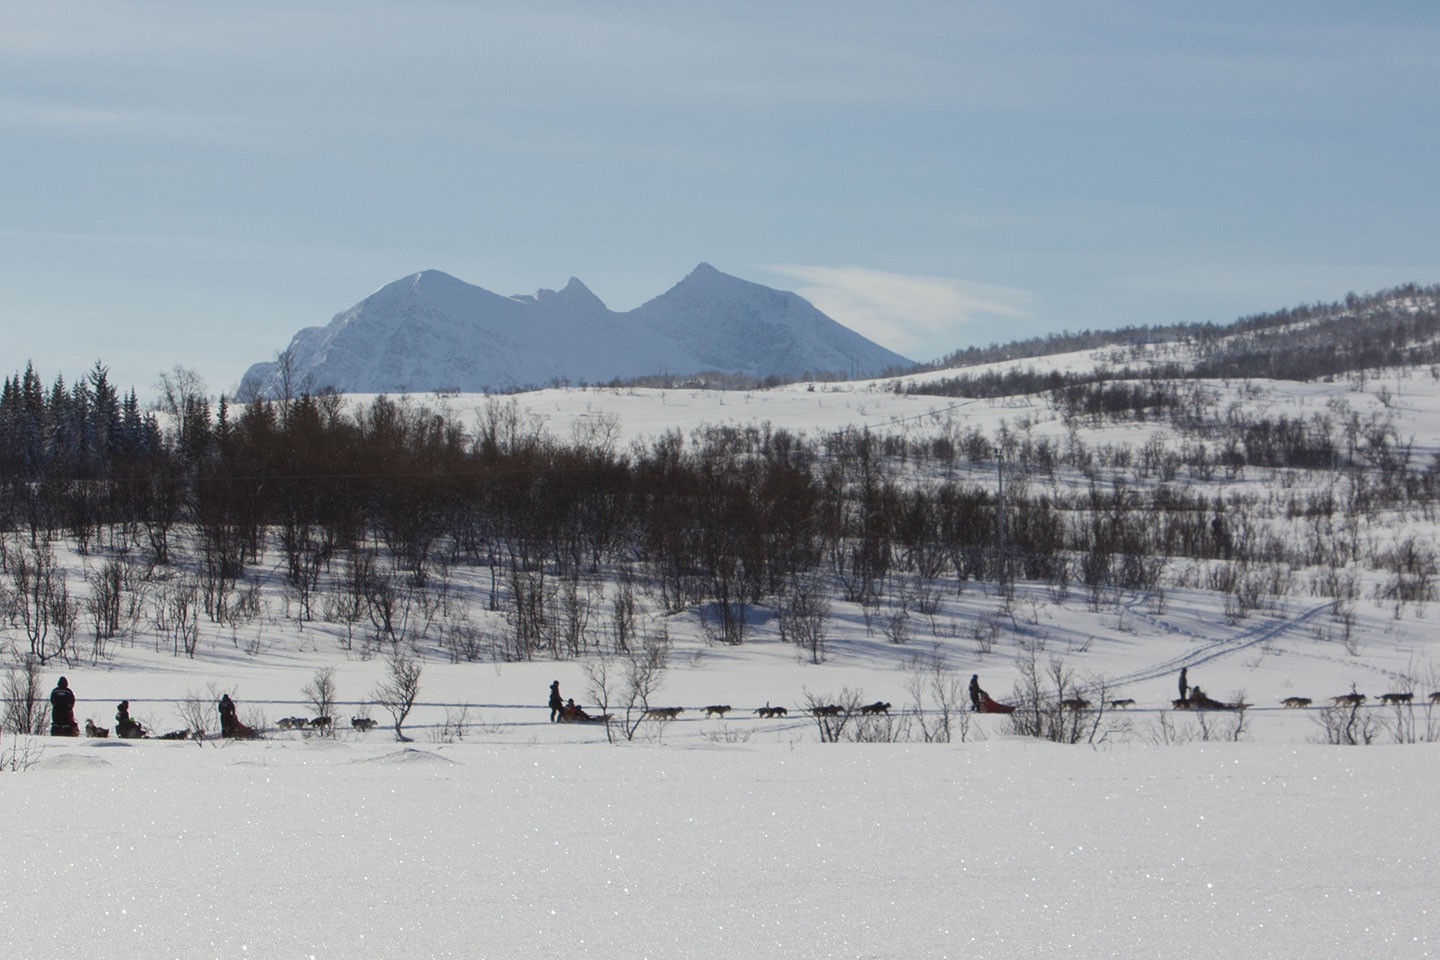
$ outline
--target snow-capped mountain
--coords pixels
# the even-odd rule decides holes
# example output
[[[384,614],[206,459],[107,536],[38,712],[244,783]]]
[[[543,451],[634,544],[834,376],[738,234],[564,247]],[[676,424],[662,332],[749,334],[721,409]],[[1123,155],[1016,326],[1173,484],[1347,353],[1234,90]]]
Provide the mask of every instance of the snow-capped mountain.
[[[673,288],[630,312],[656,336],[676,340],[701,369],[736,371],[761,376],[773,373],[796,374],[808,371],[834,371],[857,375],[879,373],[888,368],[911,365],[910,361],[880,346],[828,317],[800,296],[735,278],[703,262]]]
[[[543,385],[559,380],[598,382],[662,373],[687,374],[710,369],[758,375],[833,372],[862,375],[911,363],[836,322],[795,294],[740,280],[703,263],[669,291],[628,312],[613,312],[576,278],[559,291],[542,290],[533,296],[502,296],[431,269],[391,283],[334,318],[327,326],[301,329],[286,350],[287,371],[274,361],[253,364],[242,379],[241,395],[276,394],[287,377],[292,389],[333,387],[341,392],[480,391]]]

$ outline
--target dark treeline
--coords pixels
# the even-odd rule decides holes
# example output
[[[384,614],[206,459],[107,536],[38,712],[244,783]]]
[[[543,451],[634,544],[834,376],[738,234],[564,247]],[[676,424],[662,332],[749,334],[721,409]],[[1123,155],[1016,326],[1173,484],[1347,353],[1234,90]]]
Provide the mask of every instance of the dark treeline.
[[[259,572],[282,576],[292,617],[362,625],[370,638],[400,642],[416,616],[436,617],[457,566],[480,570],[490,606],[510,623],[503,656],[578,656],[592,641],[585,625],[596,613],[590,585],[619,583],[610,632],[617,647],[628,641],[624,597],[637,586],[666,611],[700,608],[716,641],[743,641],[752,605],[771,603],[781,612],[813,608],[817,588],[863,605],[933,606],[936,585],[1027,580],[1102,589],[1154,590],[1175,558],[1239,569],[1264,564],[1344,566],[1364,559],[1356,518],[1390,505],[1434,504],[1440,472],[1412,467],[1408,450],[1386,420],[1333,413],[1302,420],[1210,417],[1179,450],[1157,441],[1134,448],[1091,448],[1075,434],[1059,441],[1004,429],[995,438],[958,424],[913,435],[848,429],[813,438],[764,425],[671,432],[620,451],[602,424],[582,442],[552,438],[511,399],[491,398],[468,429],[419,403],[382,396],[356,408],[330,393],[246,404],[211,403],[184,377],[165,380],[162,417],[140,411],[132,390],[122,401],[99,363],[80,384],[43,389],[33,369],[5,382],[0,404],[0,569],[8,578],[12,622],[63,618],[66,599],[35,578],[55,568],[44,549],[59,537],[103,561],[89,585],[110,607],[94,614],[97,640],[119,620],[120,560],[174,580],[156,600],[157,631],[191,654],[200,610],[216,623],[242,615]],[[1262,523],[1249,504],[1197,492],[1187,485],[1253,467],[1335,471],[1268,509],[1304,528],[1293,536]],[[1136,380],[1109,401],[1114,408],[1179,407],[1196,401],[1188,386]],[[1090,405],[1107,394],[1070,393],[1071,385],[1055,389],[1055,401],[1073,417],[1111,415]],[[41,629],[27,626],[32,652],[48,656]],[[1007,471],[1003,500],[996,482],[1002,452]],[[1073,470],[1065,484],[1036,483]]]
[[[1261,378],[1311,380],[1391,367],[1424,365],[1440,362],[1440,287],[1419,288],[1412,285],[1364,298],[1352,296],[1343,304],[1284,311],[1239,322],[1233,335],[1205,350],[1190,376],[1202,378]]]
[[[133,388],[122,398],[109,380],[108,369],[98,362],[87,375],[69,388],[59,376],[48,389],[30,364],[23,373],[6,378],[0,390],[0,468],[5,475],[37,480],[52,471],[65,476],[88,476],[95,471],[149,456],[160,449],[163,442],[155,416],[142,412]]]
[[[543,602],[548,578],[565,584],[601,571],[642,578],[668,610],[704,605],[715,613],[717,638],[739,641],[749,605],[794,593],[819,574],[854,602],[871,602],[888,591],[895,576],[966,579],[1008,576],[1066,580],[1075,555],[1108,556],[1179,542],[1194,555],[1214,554],[1211,504],[1174,503],[1173,520],[1156,527],[1149,495],[1133,491],[1120,501],[1093,493],[1070,503],[1016,489],[1005,503],[1005,556],[997,554],[1001,506],[994,492],[976,484],[901,476],[900,466],[917,456],[954,458],[956,451],[848,430],[814,440],[770,427],[707,429],[687,438],[675,431],[620,453],[605,443],[560,443],[526,420],[515,403],[492,400],[471,433],[420,405],[381,397],[350,413],[337,395],[303,395],[288,403],[256,401],[235,412],[222,400],[213,410],[194,396],[177,396],[163,436],[154,415],[141,416],[143,442],[77,443],[55,427],[106,380],[99,366],[87,388],[52,392],[31,408],[0,410],[22,440],[39,434],[45,442],[6,450],[0,485],[0,521],[35,544],[66,536],[81,550],[142,557],[151,569],[174,563],[194,571],[198,606],[217,621],[241,598],[248,570],[265,562],[282,571],[301,618],[319,616],[320,584],[348,580],[382,636],[397,632],[384,593],[425,585],[459,563],[492,570],[492,604],[506,603],[523,620],[528,596]],[[36,380],[28,371],[20,383],[20,400]]]
[[[1220,336],[1226,328],[1220,324],[1145,325],[1100,331],[1086,330],[1077,332],[1065,331],[1002,344],[996,343],[959,349],[932,363],[920,364],[909,372],[917,373],[974,366],[1110,347],[1133,347],[1178,340],[1208,340]]]

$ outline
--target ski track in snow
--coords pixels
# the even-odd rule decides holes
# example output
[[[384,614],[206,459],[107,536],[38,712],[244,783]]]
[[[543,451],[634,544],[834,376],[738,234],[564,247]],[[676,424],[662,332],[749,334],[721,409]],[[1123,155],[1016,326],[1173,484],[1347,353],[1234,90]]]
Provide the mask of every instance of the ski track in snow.
[[[1270,623],[1259,623],[1248,627],[1237,634],[1206,641],[1202,648],[1175,657],[1141,670],[1115,677],[1114,684],[1136,683],[1155,679],[1177,673],[1183,668],[1191,668],[1242,652],[1257,645],[1273,640],[1333,606],[1332,601],[1314,606],[1295,616]],[[1165,621],[1162,617],[1137,609],[1139,604],[1148,598],[1141,596],[1126,603],[1131,613],[1172,633],[1184,633]]]

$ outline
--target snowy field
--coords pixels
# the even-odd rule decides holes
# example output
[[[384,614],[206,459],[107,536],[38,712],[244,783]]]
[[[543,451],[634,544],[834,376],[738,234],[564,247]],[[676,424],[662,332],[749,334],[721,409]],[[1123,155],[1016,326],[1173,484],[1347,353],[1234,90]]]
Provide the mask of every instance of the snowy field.
[[[649,703],[685,708],[674,722],[643,721],[630,741],[618,725],[550,724],[545,702],[551,680],[594,713],[601,696],[583,661],[508,663],[489,653],[455,663],[433,636],[416,644],[423,678],[400,742],[374,692],[388,670],[383,654],[335,624],[294,620],[276,556],[245,574],[262,598],[246,622],[202,625],[194,658],[176,654],[143,617],[101,655],[45,669],[44,691],[64,672],[79,699],[76,719],[111,727],[119,700],[154,734],[187,727],[199,703],[213,733],[218,694],[228,691],[263,739],[247,742],[17,738],[5,732],[0,748],[0,958],[57,958],[722,957],[1426,957],[1440,955],[1440,753],[1440,611],[1435,603],[1378,601],[1379,572],[1364,569],[1344,616],[1298,569],[1287,594],[1236,616],[1183,557],[1171,560],[1165,590],[1149,594],[1020,583],[1008,597],[992,583],[909,583],[935,589],[934,613],[912,611],[899,638],[880,621],[895,610],[833,601],[823,663],[780,640],[774,609],[752,607],[743,644],[708,643],[699,610],[668,615],[642,595],[644,628],[669,637],[668,664]],[[890,382],[800,385],[762,392],[551,389],[512,399],[522,420],[559,438],[628,445],[672,429],[767,423],[813,436],[850,426],[918,434],[964,429],[1063,438],[1070,428],[1042,397],[973,402],[896,394]],[[936,716],[934,677],[964,685],[973,673],[998,700],[1019,699],[1025,661],[1064,672],[1100,709],[1078,745],[1059,745],[1015,735],[1006,717],[961,715],[950,742],[921,742]],[[1440,388],[1419,373],[1361,391],[1346,383],[1247,383],[1224,401],[1301,417],[1322,410],[1388,416],[1419,458],[1440,449]],[[861,742],[824,743],[807,704],[889,702]],[[505,634],[504,614],[487,610],[488,572],[455,568],[446,588],[480,635]],[[303,689],[327,669],[336,683],[335,736],[279,729],[280,719],[313,713]],[[1250,709],[1201,714],[1171,709],[1181,668],[1211,696]],[[1332,698],[1355,690],[1369,698],[1353,717],[1367,746],[1334,746]],[[1366,536],[1438,538],[1434,517],[1379,517]],[[1153,422],[1086,429],[1087,444],[1142,445],[1158,430]],[[414,397],[475,425],[499,397]],[[1206,490],[1278,489],[1277,478],[1254,471]],[[586,587],[597,611],[615,595],[603,571]],[[72,583],[83,584],[89,559],[61,550]],[[1384,693],[1411,693],[1410,706],[1380,705]],[[1094,359],[1078,355],[1047,361],[1076,370]],[[351,729],[353,715],[379,721],[368,734]],[[979,483],[994,467],[960,463]],[[763,706],[786,706],[783,718],[758,717]],[[1031,476],[1032,486],[1084,481]]]
[[[589,743],[400,745],[373,735],[369,741],[184,743],[93,741],[50,743],[29,773],[0,778],[5,814],[0,946],[5,957],[594,957],[1162,957],[1428,957],[1440,952],[1440,915],[1437,911],[1440,760],[1433,747],[1340,748],[1290,744],[1216,744],[1095,750],[1004,738],[954,745],[825,745],[814,742],[605,746]]]
[[[1013,648],[981,653],[969,639],[915,641],[913,650],[870,639],[837,608],[837,639],[825,664],[810,664],[762,632],[741,648],[707,647],[674,618],[675,647],[659,700],[688,708],[675,723],[646,722],[635,741],[610,745],[600,725],[550,724],[543,701],[549,680],[589,705],[580,663],[425,663],[421,697],[400,744],[385,727],[361,735],[342,722],[357,711],[386,719],[365,697],[384,674],[382,660],[343,656],[318,626],[249,654],[212,640],[194,662],[123,646],[109,664],[66,671],[80,698],[76,717],[109,726],[118,699],[156,732],[181,724],[178,702],[215,684],[236,694],[244,720],[269,729],[265,740],[188,742],[5,738],[0,750],[26,769],[0,775],[4,869],[0,873],[0,957],[510,957],[555,952],[584,957],[1140,957],[1434,956],[1440,953],[1439,756],[1433,743],[1324,746],[1319,709],[1283,710],[1280,697],[1389,690],[1432,651],[1433,613],[1396,622],[1384,608],[1366,608],[1358,656],[1326,637],[1312,605],[1227,628],[1201,596],[1174,598],[1165,613],[1087,613],[1084,603],[1043,607],[1045,654],[1111,679],[1136,705],[1109,713],[1101,745],[1063,746],[1012,736],[1005,717],[970,716],[955,743],[821,743],[802,698],[851,690],[892,701],[896,724],[915,723],[906,687],[916,653],[941,656],[962,676],[977,670],[999,695],[1015,680]],[[275,719],[305,712],[301,688],[323,666],[335,667],[341,724],[334,738],[275,730]],[[1214,693],[1253,700],[1241,730],[1233,713],[1202,718],[1167,709],[1181,662]],[[790,706],[789,718],[762,721],[753,711],[768,702]],[[1407,711],[1422,731],[1434,722],[1423,704]],[[721,701],[736,709],[707,720],[700,707]],[[1407,709],[1365,707],[1377,723]]]

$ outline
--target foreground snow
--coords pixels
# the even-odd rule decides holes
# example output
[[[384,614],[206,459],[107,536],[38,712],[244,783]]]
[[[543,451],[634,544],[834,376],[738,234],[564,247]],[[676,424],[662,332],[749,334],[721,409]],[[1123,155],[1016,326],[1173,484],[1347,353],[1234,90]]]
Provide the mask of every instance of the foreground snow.
[[[955,745],[691,744],[401,744],[346,734],[339,738],[221,744],[36,740],[37,761],[25,774],[0,776],[5,870],[0,875],[0,955],[8,957],[713,957],[1281,957],[1363,955],[1424,958],[1440,952],[1440,860],[1432,842],[1440,828],[1440,759],[1431,747],[1330,748],[1316,745],[1214,744],[1093,750],[1001,738]]]

